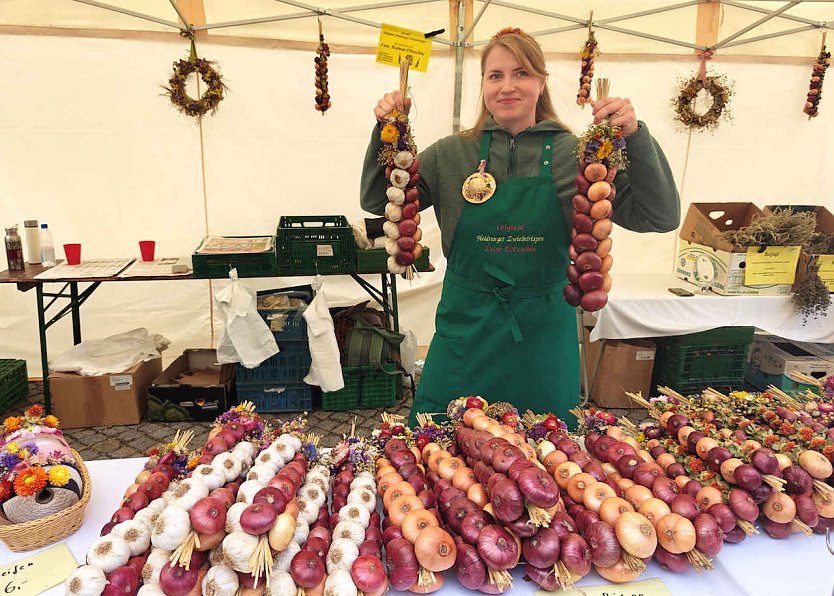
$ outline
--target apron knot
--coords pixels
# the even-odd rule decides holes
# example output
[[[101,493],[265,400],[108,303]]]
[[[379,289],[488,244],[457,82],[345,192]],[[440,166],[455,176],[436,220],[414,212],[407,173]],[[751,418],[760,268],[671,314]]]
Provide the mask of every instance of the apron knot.
[[[509,298],[508,291],[511,292],[512,288],[504,288],[492,287],[492,293],[497,299],[501,308],[504,312],[509,323],[511,332],[515,343],[522,343],[524,338],[517,320],[515,314],[509,304]]]

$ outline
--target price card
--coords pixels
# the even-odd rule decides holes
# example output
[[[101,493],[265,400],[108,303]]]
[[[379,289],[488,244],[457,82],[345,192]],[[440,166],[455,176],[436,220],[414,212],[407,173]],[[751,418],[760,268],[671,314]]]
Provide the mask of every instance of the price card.
[[[767,247],[761,253],[759,247],[749,247],[746,254],[744,285],[755,285],[790,284],[794,282],[796,269],[801,247]]]
[[[37,554],[0,566],[0,594],[12,594],[16,596],[35,596],[64,581],[77,568],[77,563],[69,549],[65,543],[61,543]]]
[[[561,596],[672,596],[671,592],[660,579],[653,579],[617,584],[610,584],[595,586],[585,586],[557,592]],[[553,592],[536,591],[535,596],[552,596]]]
[[[834,292],[834,255],[821,255],[816,258],[820,268],[818,274],[821,279],[826,285],[829,291],[830,292]]]
[[[422,72],[427,71],[432,42],[431,38],[426,38],[423,32],[412,30],[383,23],[380,33],[376,57],[376,62],[399,67],[400,60],[410,56],[411,60],[410,69]]]

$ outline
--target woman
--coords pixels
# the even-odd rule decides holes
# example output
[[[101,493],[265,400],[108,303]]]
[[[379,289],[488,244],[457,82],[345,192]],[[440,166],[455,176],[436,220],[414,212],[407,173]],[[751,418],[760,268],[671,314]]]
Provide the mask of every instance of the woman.
[[[482,99],[478,118],[472,129],[440,140],[420,152],[420,207],[433,206],[441,229],[443,251],[449,261],[436,317],[436,328],[408,422],[414,425],[416,412],[445,412],[448,402],[463,395],[479,395],[490,401],[508,401],[520,411],[553,412],[571,424],[569,410],[579,402],[579,365],[575,309],[567,305],[562,295],[566,277],[572,197],[575,193],[577,139],[558,119],[549,96],[545,61],[539,44],[519,29],[501,30],[484,49],[481,59]],[[680,216],[679,199],[666,158],[644,124],[637,121],[629,99],[611,98],[596,101],[593,110],[595,123],[604,119],[621,128],[626,138],[630,169],[617,175],[613,222],[637,232],[667,232],[677,228]],[[386,180],[375,158],[382,144],[376,129],[363,164],[361,207],[376,214],[384,213]],[[477,205],[466,201],[460,192],[465,179],[478,169],[481,160],[498,185],[493,197]],[[407,110],[409,105],[397,91],[385,95],[373,110],[379,122],[394,109]]]

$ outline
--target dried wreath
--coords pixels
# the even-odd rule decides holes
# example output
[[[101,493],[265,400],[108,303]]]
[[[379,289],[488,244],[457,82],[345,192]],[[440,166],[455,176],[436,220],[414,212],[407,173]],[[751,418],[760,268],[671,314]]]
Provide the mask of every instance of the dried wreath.
[[[165,90],[172,104],[181,112],[188,116],[200,118],[209,112],[215,112],[223,98],[226,88],[219,73],[213,66],[212,62],[198,57],[196,52],[195,41],[193,32],[183,32],[182,36],[190,38],[191,42],[190,56],[188,60],[179,60],[173,63],[173,73],[168,82],[169,86]],[[186,91],[186,79],[193,73],[197,73],[208,87],[199,99],[195,99],[189,96]]]
[[[721,118],[729,118],[729,101],[733,94],[732,84],[728,80],[725,75],[713,75],[703,76],[699,74],[682,81],[673,102],[677,119],[687,127],[691,129],[713,129],[717,127]],[[698,113],[695,108],[695,101],[698,95],[703,89],[713,98],[709,109],[703,113]]]

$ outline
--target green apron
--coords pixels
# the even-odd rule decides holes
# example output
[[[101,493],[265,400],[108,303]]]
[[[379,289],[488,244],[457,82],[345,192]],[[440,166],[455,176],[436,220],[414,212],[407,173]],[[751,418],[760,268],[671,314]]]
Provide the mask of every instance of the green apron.
[[[445,412],[449,402],[464,395],[480,395],[490,403],[501,400],[514,404],[522,416],[528,408],[537,413],[553,412],[574,428],[575,424],[568,410],[579,402],[579,364],[575,310],[564,301],[562,291],[566,280],[568,235],[562,207],[551,176],[552,136],[547,134],[543,141],[539,177],[512,177],[497,186],[495,194],[482,204],[465,203],[451,248],[441,298],[436,315],[436,328],[408,421],[414,426],[417,412]],[[491,135],[487,133],[482,138],[481,159],[488,160]]]

